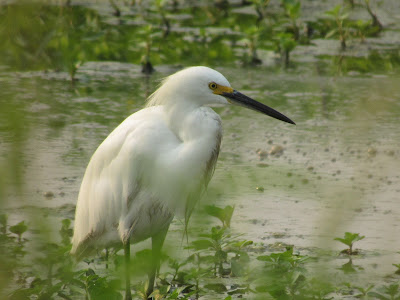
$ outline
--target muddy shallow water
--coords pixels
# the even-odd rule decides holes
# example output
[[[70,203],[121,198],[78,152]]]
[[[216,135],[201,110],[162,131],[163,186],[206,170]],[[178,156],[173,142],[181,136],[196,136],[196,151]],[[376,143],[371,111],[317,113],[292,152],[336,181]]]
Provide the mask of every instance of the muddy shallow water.
[[[335,77],[321,76],[311,71],[269,72],[265,69],[239,69],[230,67],[216,68],[229,79],[233,87],[273,107],[293,119],[298,125],[293,126],[238,107],[221,107],[216,109],[223,119],[224,135],[220,158],[208,192],[200,205],[213,203],[219,206],[236,205],[231,230],[261,245],[291,244],[302,251],[312,253],[317,250],[337,251],[345,248],[333,237],[342,237],[345,231],[361,233],[367,237],[355,245],[364,255],[353,262],[357,265],[362,265],[364,269],[383,276],[394,271],[392,264],[398,262],[400,243],[398,233],[400,221],[400,118],[400,76],[396,74],[376,76],[372,74]],[[27,130],[28,137],[21,153],[24,164],[24,190],[20,193],[9,192],[6,210],[10,217],[10,225],[24,218],[35,228],[36,221],[45,220],[47,231],[56,237],[61,219],[74,217],[74,209],[81,179],[90,156],[102,140],[126,117],[143,106],[144,100],[156,87],[160,79],[179,68],[161,65],[151,78],[141,75],[139,66],[120,63],[87,63],[79,70],[77,83],[72,87],[64,73],[0,73],[0,81],[12,91],[12,101],[25,104],[25,117],[33,126]],[[182,223],[177,219],[171,227],[170,237],[182,237]],[[12,138],[4,134],[1,155],[4,160],[7,147]],[[202,222],[202,215],[194,215],[192,229]],[[175,239],[167,238],[166,247],[176,247]],[[340,256],[332,264],[340,265],[346,262]]]

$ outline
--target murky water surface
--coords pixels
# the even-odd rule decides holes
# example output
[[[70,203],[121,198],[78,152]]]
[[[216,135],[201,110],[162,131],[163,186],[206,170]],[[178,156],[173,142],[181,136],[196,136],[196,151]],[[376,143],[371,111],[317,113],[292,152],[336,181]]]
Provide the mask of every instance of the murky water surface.
[[[203,203],[214,203],[220,206],[236,204],[232,225],[233,230],[244,234],[244,238],[269,245],[281,242],[311,251],[315,249],[339,250],[343,247],[332,239],[347,231],[358,232],[367,237],[356,245],[374,259],[362,260],[367,266],[379,265],[382,273],[386,273],[397,256],[395,252],[400,248],[398,233],[400,221],[400,159],[400,118],[400,88],[398,75],[325,77],[309,73],[271,73],[264,69],[217,68],[229,79],[233,87],[277,109],[297,121],[295,127],[238,107],[215,108],[223,118],[224,136],[221,153],[215,174]],[[125,117],[141,108],[147,95],[155,89],[160,79],[177,69],[173,67],[158,67],[158,72],[149,78],[140,74],[139,66],[119,63],[86,63],[79,72],[77,82],[73,87],[62,73],[1,73],[0,81],[13,92],[10,100],[27,104],[23,113],[36,125],[30,131],[23,151],[25,188],[22,194],[9,194],[8,209],[11,224],[22,218],[47,219],[59,226],[59,219],[74,217],[74,209],[81,180],[90,157],[99,144]],[[181,234],[182,227],[180,221],[175,221],[170,234]],[[5,135],[2,139],[6,147],[10,138]]]

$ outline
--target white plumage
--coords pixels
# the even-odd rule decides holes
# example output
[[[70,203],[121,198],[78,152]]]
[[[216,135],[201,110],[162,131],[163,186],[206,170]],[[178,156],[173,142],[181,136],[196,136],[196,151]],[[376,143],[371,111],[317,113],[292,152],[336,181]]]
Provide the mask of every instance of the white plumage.
[[[167,231],[174,214],[181,214],[187,219],[197,201],[201,196],[211,178],[219,151],[222,134],[221,118],[208,106],[214,104],[236,104],[257,110],[287,122],[294,122],[274,110],[247,97],[232,89],[225,77],[216,71],[206,67],[192,67],[181,71],[167,78],[156,92],[150,97],[147,107],[131,115],[114,130],[98,148],[90,160],[81,185],[76,209],[72,253],[80,257],[89,253],[95,248],[105,247],[119,243],[128,244],[137,242]],[[159,243],[161,247],[165,234],[161,234]],[[149,292],[154,288],[149,286]],[[129,290],[126,298],[130,297]]]

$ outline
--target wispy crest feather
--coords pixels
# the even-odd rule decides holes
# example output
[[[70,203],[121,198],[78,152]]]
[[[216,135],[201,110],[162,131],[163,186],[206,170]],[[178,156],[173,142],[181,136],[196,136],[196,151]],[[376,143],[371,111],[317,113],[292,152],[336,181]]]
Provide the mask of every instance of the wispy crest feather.
[[[168,98],[172,96],[176,97],[176,94],[173,93],[173,89],[170,88],[175,85],[171,83],[178,78],[182,79],[182,72],[187,69],[191,69],[189,68],[185,68],[173,74],[162,79],[156,91],[154,92],[148,97],[146,107],[148,107],[162,105],[166,104],[167,101],[168,103]],[[179,84],[179,79],[178,81],[178,87],[181,87],[181,84]],[[171,82],[168,86],[167,82],[171,81]],[[161,98],[160,95],[164,95]]]
[[[162,105],[162,99],[159,98],[161,97],[157,97],[158,94],[164,84],[168,81],[171,76],[171,75],[162,79],[156,90],[147,98],[145,107],[148,107]]]

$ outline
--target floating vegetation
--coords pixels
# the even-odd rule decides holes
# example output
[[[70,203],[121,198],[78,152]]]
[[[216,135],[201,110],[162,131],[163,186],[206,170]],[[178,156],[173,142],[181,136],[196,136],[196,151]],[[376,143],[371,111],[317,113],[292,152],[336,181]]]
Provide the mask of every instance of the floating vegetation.
[[[344,238],[337,238],[333,239],[339,241],[348,246],[349,246],[349,248],[342,251],[341,252],[341,253],[345,253],[350,255],[354,255],[359,253],[359,251],[357,250],[353,250],[353,246],[355,242],[359,241],[365,238],[365,236],[361,236],[357,233],[355,233],[345,232]]]

